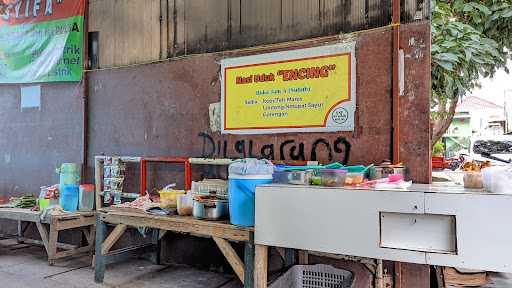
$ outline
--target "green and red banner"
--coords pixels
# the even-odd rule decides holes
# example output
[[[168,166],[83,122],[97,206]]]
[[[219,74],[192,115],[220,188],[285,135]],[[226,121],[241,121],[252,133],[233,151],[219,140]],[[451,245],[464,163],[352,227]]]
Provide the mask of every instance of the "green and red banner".
[[[7,5],[0,17],[0,83],[25,83],[71,81],[81,81],[83,69],[83,28],[84,22],[85,0],[0,0]]]

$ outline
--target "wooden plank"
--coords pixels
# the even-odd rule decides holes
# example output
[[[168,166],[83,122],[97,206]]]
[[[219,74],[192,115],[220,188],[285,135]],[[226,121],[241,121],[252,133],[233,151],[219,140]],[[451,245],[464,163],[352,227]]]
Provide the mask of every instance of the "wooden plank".
[[[90,216],[87,216],[74,219],[66,220],[59,220],[57,219],[53,221],[56,230],[60,231],[87,226],[91,226],[95,224],[96,220],[95,214]]]
[[[173,39],[173,44],[172,56],[181,56],[186,54],[186,48],[185,50],[186,42],[186,10],[186,0],[174,0],[174,10],[173,25],[173,29],[169,31],[172,33],[169,37]]]
[[[58,232],[59,231],[55,229],[54,225],[50,225],[49,228],[48,248],[47,250],[48,256],[48,260],[51,266],[53,264],[53,260],[57,259],[55,257],[57,253]]]
[[[105,240],[102,245],[101,250],[101,252],[104,256],[120,238],[123,235],[127,228],[127,225],[122,224],[118,224],[110,234]]]
[[[255,245],[254,276],[254,288],[267,288],[267,281],[268,259],[268,246],[262,245]]]
[[[244,277],[244,288],[253,288],[254,286],[254,256],[255,251],[254,242],[254,234],[252,231],[250,234],[250,238],[249,240],[245,242],[244,257],[245,270]]]
[[[48,239],[48,231],[44,225],[39,222],[36,222],[36,226],[38,230],[44,246],[47,252],[49,251],[48,244],[49,240]]]
[[[161,240],[168,232],[167,230],[159,230],[159,240]]]
[[[192,233],[214,237],[217,237],[234,241],[247,241],[249,238],[250,229],[237,227],[233,225],[208,221],[196,220],[191,217],[173,216],[158,216],[145,214],[118,212],[101,213],[102,221],[113,224],[124,224],[135,227],[146,227],[185,233]]]
[[[308,255],[308,251],[304,250],[300,250],[298,254],[298,261],[300,265],[307,265],[309,264]]]
[[[103,159],[96,157],[95,158],[95,207],[97,211],[103,207],[103,202],[101,198],[102,187],[103,183],[103,170],[104,164],[103,166],[104,161]]]
[[[52,260],[60,259],[88,252],[93,250],[93,246],[92,245],[88,245],[86,246],[77,248],[63,251],[56,252],[53,257]]]
[[[285,248],[281,247],[275,247],[276,250],[280,256],[283,260],[284,262],[285,256]]]
[[[88,244],[94,244],[95,240],[95,227],[93,224],[92,226],[86,227],[82,227],[81,230],[85,236]]]
[[[96,252],[94,258],[94,281],[97,283],[102,283],[104,279],[105,267],[106,266],[105,261],[105,256],[103,256],[101,252],[102,248],[102,243],[104,242],[106,231],[106,225],[101,219],[101,217],[97,217],[96,230],[95,250]]]
[[[226,258],[236,274],[241,281],[243,284],[244,282],[244,272],[245,268],[244,264],[231,245],[227,240],[221,238],[215,237],[213,237],[213,239],[223,254]]]
[[[22,237],[19,239],[23,241],[21,242],[28,244],[39,245],[44,246],[44,242],[41,240],[32,239],[24,237]],[[57,242],[57,248],[69,250],[79,248],[75,245],[65,243]]]
[[[115,24],[113,17],[114,7],[115,1],[108,1],[104,0],[102,1],[89,1],[88,18],[88,26],[90,32],[96,31],[99,32],[99,65],[101,68],[112,67],[114,62],[114,54],[118,52],[114,48],[115,39],[113,36]]]
[[[169,35],[168,28],[168,23],[169,19],[168,14],[168,9],[169,1],[167,0],[160,0],[160,59],[167,59],[168,57],[168,43],[169,45],[168,36]]]
[[[40,212],[34,211],[29,210],[31,209],[13,208],[0,208],[0,218],[3,219],[16,220],[21,221],[36,222],[40,222],[39,213]]]

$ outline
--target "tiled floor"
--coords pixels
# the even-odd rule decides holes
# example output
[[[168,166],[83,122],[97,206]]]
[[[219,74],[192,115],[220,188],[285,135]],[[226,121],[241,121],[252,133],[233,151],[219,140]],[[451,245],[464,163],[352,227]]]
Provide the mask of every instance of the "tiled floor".
[[[45,252],[42,247],[18,244],[13,240],[0,240],[0,288],[73,288],[108,287],[133,288],[137,287],[152,288],[160,287],[173,288],[239,288],[243,286],[231,275],[226,275],[205,271],[198,270],[187,266],[164,266],[154,265],[147,261],[137,259],[117,264],[109,265],[106,270],[104,284],[96,284],[93,279],[94,275],[93,270],[90,266],[91,256],[86,256],[69,260],[59,261],[53,266],[48,266]]]

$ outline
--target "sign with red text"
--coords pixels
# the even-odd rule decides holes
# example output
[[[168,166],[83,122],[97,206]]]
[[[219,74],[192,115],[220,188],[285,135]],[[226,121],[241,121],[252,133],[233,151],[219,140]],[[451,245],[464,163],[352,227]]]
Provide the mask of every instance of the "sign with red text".
[[[224,59],[221,63],[222,75],[221,96],[222,134],[255,134],[301,132],[353,131],[356,106],[355,80],[356,72],[355,43],[339,44],[236,58]]]
[[[83,31],[85,4],[85,0],[0,0],[8,4],[0,17],[0,83],[23,83],[69,81],[81,81],[83,69]]]

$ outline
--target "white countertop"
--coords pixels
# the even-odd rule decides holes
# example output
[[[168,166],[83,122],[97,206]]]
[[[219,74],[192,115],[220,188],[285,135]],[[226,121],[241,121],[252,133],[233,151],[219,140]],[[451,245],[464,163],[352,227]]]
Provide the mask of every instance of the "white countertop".
[[[363,187],[335,187],[315,186],[283,184],[275,184],[261,185],[264,186],[281,187],[301,189],[314,189],[349,190],[374,191],[410,192],[438,193],[449,194],[479,194],[500,195],[512,197],[512,188],[511,190],[511,194],[503,194],[491,193],[486,191],[482,189],[472,189],[464,188],[463,185],[459,185],[448,182],[446,183],[424,184],[414,184],[410,187],[406,189],[379,189]]]

